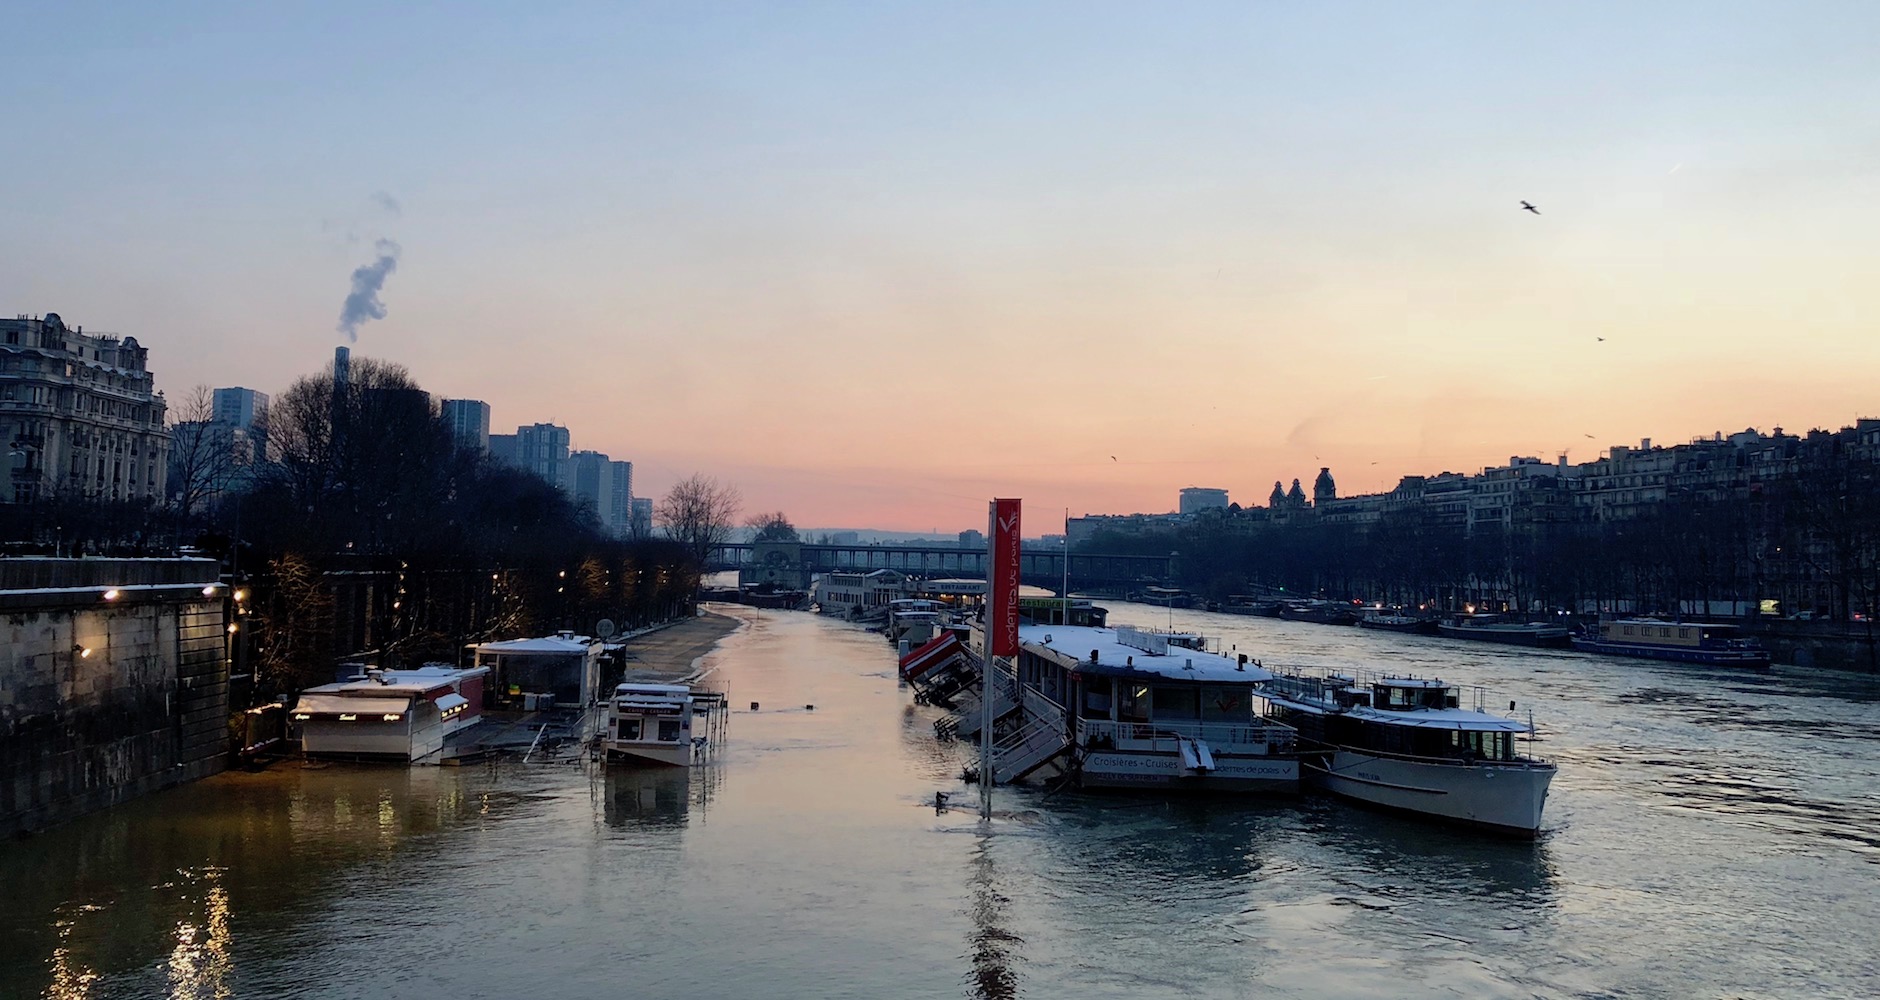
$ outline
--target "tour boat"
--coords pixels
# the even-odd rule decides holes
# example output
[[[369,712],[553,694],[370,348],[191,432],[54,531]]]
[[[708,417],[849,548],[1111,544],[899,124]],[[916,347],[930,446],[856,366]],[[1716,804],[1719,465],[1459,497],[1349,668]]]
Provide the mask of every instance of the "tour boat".
[[[1274,675],[1247,659],[1184,646],[1164,635],[1126,627],[1111,628],[1022,625],[1015,675],[1003,662],[994,670],[994,779],[1002,783],[1035,774],[1063,776],[1084,788],[1139,788],[1196,791],[1297,792],[1300,772],[1294,731],[1255,712],[1255,690]],[[977,696],[958,702],[961,731],[978,729],[966,721],[981,705]]]
[[[1529,839],[1538,833],[1548,788],[1557,768],[1552,763],[1517,751],[1516,736],[1533,733],[1531,723],[1482,711],[1479,690],[1471,707],[1463,707],[1460,690],[1439,680],[1414,677],[1298,674],[1278,676],[1260,690],[1267,718],[1295,728],[1307,756],[1303,767],[1307,782],[1350,800]]]
[[[1716,666],[1729,666],[1766,670],[1771,664],[1771,653],[1754,639],[1745,637],[1736,625],[1692,622],[1669,622],[1651,619],[1620,619],[1594,624],[1587,634],[1572,636],[1573,647],[1582,651],[1611,655],[1660,659]]]
[[[1513,622],[1501,621],[1493,615],[1483,616],[1464,616],[1439,624],[1438,631],[1444,637],[1486,641],[1536,647],[1567,647],[1570,643],[1570,633],[1568,627],[1541,623]]]
[[[684,767],[705,760],[722,734],[727,706],[723,693],[698,691],[685,684],[628,683],[618,684],[609,700],[602,742],[606,758]]]

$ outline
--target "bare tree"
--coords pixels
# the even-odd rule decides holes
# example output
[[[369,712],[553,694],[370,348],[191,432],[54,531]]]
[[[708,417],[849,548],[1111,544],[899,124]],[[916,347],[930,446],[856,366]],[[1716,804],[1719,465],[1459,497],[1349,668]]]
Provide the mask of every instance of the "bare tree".
[[[783,511],[774,511],[756,515],[746,521],[745,526],[753,531],[753,541],[769,541],[792,542],[800,541],[800,535]]]
[[[240,467],[254,456],[241,454],[245,443],[238,440],[238,428],[213,423],[213,392],[207,385],[198,384],[187,391],[181,403],[172,410],[170,465],[168,480],[172,509],[180,524],[186,524],[230,488]]]
[[[711,550],[727,541],[742,500],[736,488],[698,472],[676,484],[656,506],[656,517],[670,537],[686,546],[693,557],[701,566],[707,559]]]

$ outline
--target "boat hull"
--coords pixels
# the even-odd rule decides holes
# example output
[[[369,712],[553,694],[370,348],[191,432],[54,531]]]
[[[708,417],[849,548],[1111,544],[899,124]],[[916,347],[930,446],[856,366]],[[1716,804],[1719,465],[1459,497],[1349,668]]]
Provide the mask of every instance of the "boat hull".
[[[652,764],[676,767],[686,767],[692,765],[694,758],[694,749],[689,743],[673,744],[650,744],[611,742],[606,745],[606,756],[608,761],[642,764]]]
[[[1425,762],[1340,747],[1305,763],[1305,776],[1311,784],[1346,799],[1394,811],[1412,814],[1509,836],[1532,838],[1538,834],[1548,789],[1556,770],[1552,765],[1528,763],[1494,763],[1464,764]]]
[[[1710,666],[1731,667],[1756,670],[1769,670],[1772,660],[1768,650],[1723,650],[1677,647],[1653,646],[1645,644],[1616,642],[1573,636],[1572,647],[1580,651],[1606,655],[1661,660]]]
[[[1488,627],[1474,627],[1438,625],[1438,633],[1444,637],[1543,648],[1565,648],[1571,645],[1570,635],[1565,628],[1527,631],[1501,630]]]
[[[1368,629],[1406,634],[1433,635],[1437,633],[1437,623],[1432,620],[1424,620],[1408,623],[1378,621],[1374,619],[1365,619],[1358,622],[1359,627]]]
[[[1085,788],[1120,788],[1221,792],[1297,793],[1301,786],[1301,770],[1298,758],[1291,756],[1259,756],[1233,757],[1215,754],[1215,768],[1204,771],[1188,770],[1177,754],[1098,751],[1085,754],[1078,772],[1079,786]]]

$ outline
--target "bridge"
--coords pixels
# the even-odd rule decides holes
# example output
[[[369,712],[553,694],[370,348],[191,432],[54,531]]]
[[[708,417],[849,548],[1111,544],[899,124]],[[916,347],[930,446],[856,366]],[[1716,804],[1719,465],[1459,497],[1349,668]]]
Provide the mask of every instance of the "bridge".
[[[936,546],[830,545],[800,543],[798,567],[805,573],[850,572],[891,569],[923,577],[985,578],[986,550]],[[1069,555],[1069,576],[1073,589],[1125,591],[1137,585],[1166,583],[1172,573],[1169,556],[1114,555],[1077,552]],[[1021,582],[1054,591],[1062,587],[1066,556],[1062,549],[1021,551]],[[726,543],[711,550],[706,569],[715,570],[743,569],[751,566],[753,546],[746,543]]]

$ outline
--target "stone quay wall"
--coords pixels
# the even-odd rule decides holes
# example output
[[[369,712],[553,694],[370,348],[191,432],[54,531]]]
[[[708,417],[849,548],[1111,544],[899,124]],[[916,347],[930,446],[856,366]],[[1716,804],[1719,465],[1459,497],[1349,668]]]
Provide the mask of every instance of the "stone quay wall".
[[[38,830],[95,809],[223,770],[228,758],[227,589],[218,582],[218,563],[202,559],[78,559],[0,558],[0,838]]]

